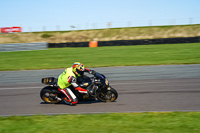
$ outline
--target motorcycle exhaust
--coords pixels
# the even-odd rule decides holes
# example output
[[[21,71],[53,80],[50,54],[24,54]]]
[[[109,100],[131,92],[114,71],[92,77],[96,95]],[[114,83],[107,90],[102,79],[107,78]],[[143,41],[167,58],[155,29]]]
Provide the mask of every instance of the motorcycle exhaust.
[[[61,101],[62,101],[62,99],[56,96],[55,99]]]
[[[45,93],[45,97],[49,98],[50,97],[55,98],[57,100],[62,101],[62,99],[58,97],[53,94]]]

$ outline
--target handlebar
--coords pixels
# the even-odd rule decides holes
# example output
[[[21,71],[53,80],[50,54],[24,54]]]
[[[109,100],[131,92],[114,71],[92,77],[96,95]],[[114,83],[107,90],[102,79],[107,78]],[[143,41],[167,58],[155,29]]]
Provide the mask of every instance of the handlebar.
[[[102,79],[105,79],[105,76],[104,75],[99,73],[95,71],[94,76],[95,77]]]

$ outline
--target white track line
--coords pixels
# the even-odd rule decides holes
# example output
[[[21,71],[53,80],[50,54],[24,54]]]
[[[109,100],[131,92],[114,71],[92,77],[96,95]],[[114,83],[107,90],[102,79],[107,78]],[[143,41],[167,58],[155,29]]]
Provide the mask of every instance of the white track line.
[[[16,87],[12,86],[14,87],[0,87],[0,91],[3,90],[15,90],[20,89],[18,90],[23,89],[31,89],[42,88],[45,86],[41,86],[27,87]],[[142,84],[140,83],[116,83],[114,84],[109,84],[112,85],[121,85],[134,84]]]
[[[159,81],[160,82],[156,81],[158,82],[154,81],[150,82],[139,82],[135,81],[137,82],[127,83],[122,83],[124,82],[120,83],[110,83],[111,86],[122,85],[129,85],[144,84],[153,84],[164,83],[164,80],[163,82]],[[3,90],[10,90],[25,89],[39,89],[40,87],[40,89],[44,87],[45,86],[41,86],[27,87],[16,87],[12,86],[14,87],[0,87],[0,91]],[[180,83],[182,82],[176,81]]]
[[[119,111],[113,112],[87,112],[71,113],[49,113],[43,114],[45,113],[35,114],[16,114],[4,115],[0,115],[0,117],[4,117],[15,116],[29,116],[40,115],[45,116],[60,115],[75,115],[79,114],[83,115],[87,114],[85,115],[90,114],[102,114],[117,113],[163,113],[178,112],[200,112],[200,110],[171,110],[163,111],[165,110],[161,111],[156,111],[157,110],[153,111],[123,111],[119,112],[121,111],[117,112]]]
[[[0,92],[2,90],[9,90],[22,89],[37,89],[35,88],[39,89],[37,88],[42,88],[42,86],[37,86],[39,87],[12,87],[8,88],[6,87],[2,88],[4,87],[0,88]]]

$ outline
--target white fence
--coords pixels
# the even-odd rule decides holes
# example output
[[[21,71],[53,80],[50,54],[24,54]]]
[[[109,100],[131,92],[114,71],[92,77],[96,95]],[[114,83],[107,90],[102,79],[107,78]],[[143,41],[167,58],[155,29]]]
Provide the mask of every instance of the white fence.
[[[150,26],[155,26],[174,25],[185,25],[196,24],[200,24],[200,17],[194,18],[190,17],[192,18],[179,18],[169,19],[145,20],[135,20],[125,21],[121,20],[114,22],[110,21],[106,22],[85,22],[71,24],[67,22],[64,22],[67,24],[43,25],[37,25],[33,26],[29,25],[19,25],[23,28],[23,32],[31,32],[50,31],[63,31],[78,30],[82,30],[97,29],[114,28],[127,27],[131,27]]]

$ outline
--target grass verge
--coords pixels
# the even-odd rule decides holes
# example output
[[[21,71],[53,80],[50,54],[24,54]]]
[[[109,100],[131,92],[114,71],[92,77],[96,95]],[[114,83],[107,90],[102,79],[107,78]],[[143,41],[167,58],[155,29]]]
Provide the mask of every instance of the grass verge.
[[[86,65],[86,67],[96,67],[119,66],[124,66],[147,65],[158,65],[181,64],[200,64],[200,43],[189,43],[185,44],[168,44],[158,45],[124,46],[103,47],[89,48],[90,47],[84,48],[51,48],[47,50],[33,51],[6,52],[0,52],[0,71],[11,70],[21,70],[42,69],[46,69],[65,68],[71,66],[75,61],[79,61]]]
[[[105,29],[84,30],[64,31],[60,31],[38,32],[28,33],[24,32],[20,33],[0,34],[0,44],[13,43],[20,43],[41,42],[57,43],[74,42],[85,42],[97,40],[99,41],[120,40],[127,40],[148,39],[164,38],[183,37],[193,37],[200,36],[200,24],[196,24],[192,25],[186,25],[164,26],[160,26],[138,27],[117,28]]]
[[[92,114],[70,115],[65,115],[43,116],[39,115],[29,116],[20,116],[0,117],[0,132],[3,133],[44,133],[51,132],[62,133],[66,132],[81,133],[131,133],[144,133],[142,132],[149,133],[196,133],[200,132],[200,112],[168,112],[166,113],[120,113],[98,114]]]

